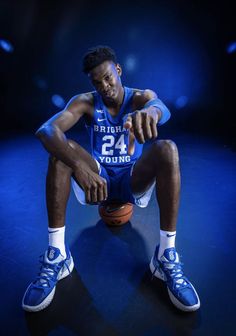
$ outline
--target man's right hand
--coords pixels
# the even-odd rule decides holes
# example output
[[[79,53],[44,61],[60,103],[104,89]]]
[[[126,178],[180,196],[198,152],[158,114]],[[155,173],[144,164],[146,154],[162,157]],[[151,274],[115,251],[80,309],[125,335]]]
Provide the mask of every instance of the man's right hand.
[[[107,199],[108,194],[107,189],[107,181],[96,173],[91,170],[88,166],[84,165],[80,165],[80,167],[76,168],[74,171],[73,177],[74,177],[77,183],[81,186],[85,193],[85,195],[86,203],[91,204],[97,204]]]

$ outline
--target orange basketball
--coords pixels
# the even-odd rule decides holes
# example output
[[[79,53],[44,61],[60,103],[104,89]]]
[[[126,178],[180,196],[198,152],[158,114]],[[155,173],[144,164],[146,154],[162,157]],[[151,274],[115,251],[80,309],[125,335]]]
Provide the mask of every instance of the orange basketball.
[[[111,203],[106,203],[99,205],[99,208],[98,208],[100,216],[104,222],[108,225],[113,226],[118,226],[122,225],[126,223],[130,220],[131,217],[133,212],[133,204],[129,203],[113,202]]]

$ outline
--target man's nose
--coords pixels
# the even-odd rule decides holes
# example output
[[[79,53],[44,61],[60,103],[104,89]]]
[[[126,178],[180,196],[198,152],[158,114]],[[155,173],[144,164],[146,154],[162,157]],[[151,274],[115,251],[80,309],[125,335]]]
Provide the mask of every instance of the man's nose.
[[[105,91],[110,87],[109,83],[105,81],[103,81],[102,84],[102,90]]]

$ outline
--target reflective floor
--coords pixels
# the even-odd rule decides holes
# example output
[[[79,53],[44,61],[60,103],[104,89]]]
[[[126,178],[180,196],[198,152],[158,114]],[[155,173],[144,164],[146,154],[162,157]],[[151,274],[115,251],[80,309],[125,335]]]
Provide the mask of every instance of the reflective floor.
[[[234,265],[234,247],[236,208],[236,154],[219,140],[183,134],[171,137],[178,144],[181,166],[182,182],[181,201],[178,222],[176,247],[184,264],[185,272],[197,289],[201,300],[201,309],[194,313],[184,313],[176,309],[169,300],[164,283],[158,280],[152,280],[148,267],[150,259],[159,240],[159,211],[154,193],[147,209],[136,208],[130,222],[120,228],[109,228],[100,220],[96,206],[79,206],[72,192],[68,206],[66,228],[66,239],[70,247],[75,263],[75,268],[71,275],[59,282],[53,302],[47,309],[38,313],[25,313],[21,308],[21,299],[30,281],[34,279],[38,269],[38,258],[47,247],[47,217],[45,203],[45,177],[47,166],[47,154],[33,135],[10,136],[2,140],[0,173],[1,183],[1,225],[0,236],[1,250],[0,257],[1,279],[1,335],[103,335],[143,336],[162,335],[232,335],[236,297],[234,287],[236,273]],[[85,143],[86,135],[80,137],[80,143]]]

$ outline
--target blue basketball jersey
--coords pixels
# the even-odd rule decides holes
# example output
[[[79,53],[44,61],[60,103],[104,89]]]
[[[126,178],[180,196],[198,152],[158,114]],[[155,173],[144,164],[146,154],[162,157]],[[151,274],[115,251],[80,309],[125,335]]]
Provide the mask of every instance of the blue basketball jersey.
[[[102,165],[108,168],[125,167],[134,163],[142,154],[143,145],[138,143],[135,139],[135,150],[132,156],[128,154],[128,143],[129,131],[123,127],[125,116],[129,113],[131,113],[131,104],[134,91],[132,88],[124,87],[124,97],[122,105],[119,112],[115,117],[111,116],[103,102],[102,97],[97,92],[93,92],[94,104],[94,115],[90,125],[87,126],[91,139],[91,144],[92,156]]]

